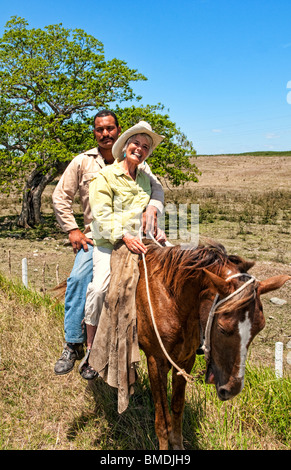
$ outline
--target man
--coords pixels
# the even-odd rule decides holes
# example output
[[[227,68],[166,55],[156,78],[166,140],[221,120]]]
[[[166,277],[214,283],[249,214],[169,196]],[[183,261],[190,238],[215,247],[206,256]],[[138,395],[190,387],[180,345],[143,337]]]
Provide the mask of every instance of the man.
[[[93,243],[89,225],[92,219],[89,203],[89,183],[103,167],[114,162],[112,148],[121,131],[116,115],[112,111],[104,110],[96,114],[94,118],[94,135],[98,146],[73,158],[61,178],[53,194],[53,204],[57,220],[63,230],[69,234],[69,238],[76,256],[72,271],[68,279],[65,300],[65,316],[64,320],[65,338],[65,345],[60,359],[56,362],[54,370],[57,375],[64,375],[73,369],[75,362],[84,356],[83,344],[85,340],[85,333],[82,326],[87,288],[92,278],[93,266]],[[153,230],[156,226],[157,213],[163,211],[163,205],[164,197],[162,187],[145,163],[151,182],[152,194],[143,223],[145,231]],[[78,191],[84,215],[84,233],[80,230],[74,216],[72,208],[74,197]]]

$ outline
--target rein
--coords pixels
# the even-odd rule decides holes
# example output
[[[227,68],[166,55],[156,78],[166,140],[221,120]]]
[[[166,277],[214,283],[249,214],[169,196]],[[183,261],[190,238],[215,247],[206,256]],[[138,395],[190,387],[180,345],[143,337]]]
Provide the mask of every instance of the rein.
[[[168,354],[164,346],[162,341],[156,324],[152,307],[149,288],[146,262],[144,253],[142,253],[142,256],[145,274],[146,288],[148,300],[151,316],[152,321],[155,332],[161,348],[163,352],[168,360],[177,371],[177,375],[183,375],[184,379],[188,382],[192,382],[196,379],[195,378],[189,374],[187,374],[185,370],[180,368],[171,358]],[[151,238],[155,241],[155,243],[162,247],[154,238],[150,233]]]
[[[204,352],[206,361],[209,361],[210,357],[210,338],[214,315],[216,310],[221,304],[226,302],[244,289],[250,284],[256,280],[256,278],[246,273],[238,273],[227,278],[226,281],[236,277],[245,276],[251,278],[246,282],[239,288],[231,294],[225,298],[217,302],[219,295],[217,293],[215,298],[208,317],[205,333],[205,341],[202,347]],[[151,302],[149,286],[148,281],[148,276],[146,262],[144,253],[142,253],[142,258],[144,267],[145,275],[146,289],[148,300],[151,317],[154,329],[161,348],[166,357],[173,367],[178,371],[176,375],[182,375],[186,381],[190,383],[194,381],[195,377],[192,376],[178,366],[171,358],[167,352],[164,346],[159,333],[155,320],[152,306]],[[163,246],[156,241],[151,233],[148,234],[154,242],[161,247]],[[140,240],[141,238],[141,234],[140,232]]]

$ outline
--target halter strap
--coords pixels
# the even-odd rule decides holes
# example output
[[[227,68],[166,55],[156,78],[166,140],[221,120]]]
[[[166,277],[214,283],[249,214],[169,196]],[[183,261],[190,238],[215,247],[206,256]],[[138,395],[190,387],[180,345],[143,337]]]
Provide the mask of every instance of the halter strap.
[[[210,358],[210,352],[211,348],[210,343],[211,331],[215,312],[220,305],[226,302],[243,290],[252,283],[256,281],[255,277],[247,273],[237,273],[227,278],[226,281],[228,281],[231,279],[243,276],[249,277],[249,280],[247,281],[235,291],[226,297],[218,301],[219,295],[220,294],[216,294],[215,298],[210,311],[207,322],[205,332],[205,339],[204,343],[202,347],[205,357],[207,363]]]

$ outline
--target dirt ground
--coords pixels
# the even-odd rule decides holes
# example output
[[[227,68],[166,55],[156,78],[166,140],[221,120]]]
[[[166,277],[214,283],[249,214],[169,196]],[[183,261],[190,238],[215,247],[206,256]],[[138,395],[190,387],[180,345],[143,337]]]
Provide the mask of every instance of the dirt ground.
[[[198,194],[206,191],[214,191],[218,194],[230,195],[237,194],[247,197],[251,193],[258,194],[275,190],[290,191],[291,167],[291,156],[206,156],[198,157],[195,162],[202,173],[197,184],[188,184],[181,190],[181,194],[191,188]],[[30,287],[47,292],[54,286],[68,276],[73,265],[74,254],[67,242],[66,234],[61,234],[57,237],[49,237],[32,241],[16,237],[12,235],[1,239],[0,256],[1,262],[0,271],[9,277],[21,280],[22,259],[27,257],[28,269],[28,279]],[[236,224],[225,221],[206,223],[200,227],[200,233],[205,234],[224,244],[230,254],[237,253],[251,259],[256,259],[256,266],[250,271],[261,280],[274,275],[286,273],[291,275],[290,226],[280,231],[280,226],[252,227],[252,233],[240,233]],[[264,296],[263,303],[266,320],[266,326],[254,341],[248,357],[255,362],[274,365],[274,354],[275,342],[282,341],[284,345],[284,373],[291,373],[291,320],[290,316],[291,294],[291,281],[277,291]],[[0,216],[16,213],[19,208],[19,203],[14,201],[9,202],[5,196],[5,201],[0,198]],[[43,201],[43,210],[47,213],[52,211],[51,202],[52,185],[46,189]],[[281,306],[276,306],[269,300],[273,297],[278,297],[288,302]],[[270,242],[269,236],[273,237],[275,241]]]
[[[284,189],[290,189],[291,167],[291,152],[289,156],[229,156],[201,156],[194,160],[202,174],[199,178],[198,188],[203,189],[209,188],[222,191],[258,192],[267,190]]]

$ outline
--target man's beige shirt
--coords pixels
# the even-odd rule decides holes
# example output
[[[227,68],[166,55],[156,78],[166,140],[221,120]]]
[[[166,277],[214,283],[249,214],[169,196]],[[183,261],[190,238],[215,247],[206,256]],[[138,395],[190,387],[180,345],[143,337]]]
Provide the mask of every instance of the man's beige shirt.
[[[74,229],[79,228],[73,213],[73,202],[76,195],[79,191],[80,201],[83,211],[85,232],[88,237],[91,237],[89,224],[91,223],[92,219],[91,211],[89,203],[89,183],[105,165],[104,160],[100,153],[98,148],[93,148],[73,158],[60,179],[56,187],[52,197],[55,214],[58,222],[64,232],[68,232]],[[150,179],[152,192],[149,204],[155,206],[160,213],[163,213],[164,195],[162,187],[158,180],[152,173],[146,162],[141,164],[142,169],[147,173]]]

